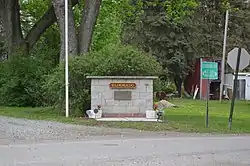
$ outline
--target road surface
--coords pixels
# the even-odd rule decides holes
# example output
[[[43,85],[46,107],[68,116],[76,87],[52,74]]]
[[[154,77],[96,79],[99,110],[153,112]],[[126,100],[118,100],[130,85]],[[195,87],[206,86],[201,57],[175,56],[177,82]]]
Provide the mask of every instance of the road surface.
[[[0,140],[0,166],[250,166],[250,136],[203,136],[195,135],[191,136],[181,135],[166,135],[143,133],[145,134],[124,134],[122,138],[118,131],[113,131],[112,134],[103,136],[94,134],[95,136],[82,139],[74,139],[73,135],[67,139],[61,140],[47,136],[51,139],[32,141],[26,138],[26,141],[5,142]],[[0,117],[0,122],[9,122],[15,119],[1,119]],[[25,123],[18,120],[19,124],[8,124],[11,125],[22,127],[20,125]],[[35,123],[39,123],[40,127],[46,122],[33,122]],[[1,123],[3,132],[6,128],[6,125],[3,131],[3,123]],[[55,125],[61,125],[62,128],[64,124],[52,124]],[[67,135],[67,131],[65,131],[64,135]],[[73,134],[70,130],[68,134]],[[14,136],[17,132],[13,132]],[[58,130],[63,129],[58,127]]]

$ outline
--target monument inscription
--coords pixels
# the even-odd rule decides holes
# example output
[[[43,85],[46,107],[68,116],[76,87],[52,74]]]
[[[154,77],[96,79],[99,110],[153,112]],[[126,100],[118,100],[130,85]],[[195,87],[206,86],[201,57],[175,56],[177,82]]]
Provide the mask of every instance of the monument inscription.
[[[130,91],[114,91],[114,100],[132,100],[132,92]]]

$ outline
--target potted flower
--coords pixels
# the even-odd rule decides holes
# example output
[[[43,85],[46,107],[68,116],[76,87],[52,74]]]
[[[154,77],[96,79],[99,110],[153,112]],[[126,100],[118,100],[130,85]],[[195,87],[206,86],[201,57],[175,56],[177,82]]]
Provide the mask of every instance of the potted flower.
[[[158,107],[158,104],[156,102],[153,106],[153,110],[156,111],[157,111]]]

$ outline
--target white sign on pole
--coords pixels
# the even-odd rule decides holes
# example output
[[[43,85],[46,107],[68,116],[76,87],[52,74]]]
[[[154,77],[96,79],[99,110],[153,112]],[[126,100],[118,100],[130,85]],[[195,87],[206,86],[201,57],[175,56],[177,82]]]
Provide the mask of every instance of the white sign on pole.
[[[236,70],[236,66],[238,53],[239,48],[235,48],[228,53],[228,57],[227,62],[233,70]],[[248,66],[249,66],[250,62],[250,56],[248,52],[243,48],[241,50],[241,54],[240,61],[239,70],[243,70],[244,69]]]

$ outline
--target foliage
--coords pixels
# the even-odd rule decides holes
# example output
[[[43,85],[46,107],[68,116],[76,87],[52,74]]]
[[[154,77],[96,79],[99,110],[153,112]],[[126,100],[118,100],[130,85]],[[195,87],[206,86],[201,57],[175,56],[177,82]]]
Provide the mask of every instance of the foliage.
[[[233,1],[229,0],[218,1],[214,0],[200,0],[200,4],[197,9],[194,15],[194,26],[196,26],[196,33],[197,35],[196,46],[197,51],[203,56],[221,57],[222,55],[223,42],[225,19],[225,15],[227,8],[229,11],[228,38],[227,47],[227,51],[229,51],[236,46],[242,45],[241,46],[249,49],[249,35],[248,35],[250,31],[249,26],[250,15],[249,8],[249,2],[245,2],[237,0]]]
[[[41,86],[42,79],[43,75],[49,72],[52,67],[51,65],[51,61],[46,59],[42,56],[42,52],[40,50],[40,57],[34,56],[21,55],[15,56],[13,58],[6,61],[0,62],[0,105],[13,106],[41,106],[43,102],[43,94]],[[45,55],[49,55],[50,51],[46,51],[48,52],[44,52]]]
[[[197,1],[193,0],[168,0],[164,2],[165,9],[166,7],[167,17],[168,17],[173,20],[178,22],[186,18],[186,16],[189,16],[193,14],[194,10],[198,5]]]
[[[236,0],[230,2],[231,9],[229,12],[229,17],[228,40],[229,38],[228,43],[229,51],[235,47],[237,46],[239,47],[240,46],[247,49],[249,52],[250,46],[249,47],[250,41],[250,30],[249,26],[250,18],[250,11],[249,9],[250,1],[242,1]]]
[[[43,15],[50,6],[52,1],[48,0],[31,0],[27,1],[25,0],[21,0],[20,3],[21,18],[22,26],[22,30],[25,36],[29,32],[34,25]],[[52,63],[58,64],[59,60],[60,38],[58,26],[57,24],[53,24],[41,35],[39,40],[34,47],[30,50],[32,55],[33,54],[41,53],[38,51],[42,51],[41,56],[44,52],[43,50],[47,51],[48,49],[52,50],[53,54],[48,54],[53,56],[51,58]],[[46,49],[43,48],[45,47]]]
[[[125,8],[123,4],[124,4],[128,3],[126,1],[122,1],[112,0],[113,1],[107,0],[103,0],[99,16],[97,22],[95,26],[95,30],[94,32],[92,46],[92,50],[98,51],[104,47],[108,44],[114,44],[120,42],[121,29],[122,19],[121,11]]]
[[[111,76],[130,76],[137,75],[135,76],[148,75],[158,75],[161,71],[161,67],[155,58],[142,52],[137,50],[130,46],[114,45],[108,45],[108,46],[99,51],[91,52],[85,56],[78,57],[70,59],[69,67],[70,73],[69,75],[70,89],[69,97],[70,101],[71,115],[78,116],[82,116],[87,109],[90,109],[90,81],[85,77],[88,75],[98,75],[102,76],[106,75]],[[47,103],[55,105],[60,108],[64,108],[64,66],[62,63],[59,68],[56,69],[54,73],[49,75],[47,78],[43,88],[46,89]]]
[[[157,75],[161,74],[161,68],[155,58],[154,56],[148,55],[141,51],[139,51],[131,46],[125,46],[113,45],[109,45],[104,49],[102,50],[98,56],[102,56],[101,61],[97,67],[96,67],[94,75],[106,75],[119,76],[119,75],[123,76],[127,75],[128,76],[138,76],[145,75],[143,76],[152,75]]]
[[[249,5],[247,5],[241,1],[230,1],[226,0],[220,1],[212,0],[201,0],[196,2],[171,3],[174,1],[140,1],[143,11],[142,13],[139,9],[139,15],[134,16],[134,19],[129,18],[124,26],[123,38],[123,42],[134,45],[155,56],[167,72],[166,74],[174,81],[178,90],[180,97],[182,81],[192,68],[193,66],[188,62],[192,62],[197,57],[221,57],[223,45],[224,23],[224,19],[226,9],[230,9],[230,13],[228,39],[228,50],[238,45],[248,48],[249,44],[248,40],[250,36],[248,35],[250,31],[248,23],[250,19]],[[189,4],[192,10],[188,11],[187,3]],[[166,2],[166,5],[162,5],[162,2]],[[181,10],[173,10],[171,9],[183,9]],[[180,17],[177,15],[183,15]]]
[[[25,35],[27,34],[27,33],[32,27],[42,16],[46,11],[50,4],[50,0],[20,0],[20,7],[21,17],[22,29]]]
[[[145,12],[150,11],[156,10],[158,12],[164,12],[165,17],[170,21],[177,22],[181,21],[188,16],[192,15],[192,14],[197,6],[198,4],[196,0],[132,0],[132,5],[134,8],[134,16],[139,16]]]
[[[170,82],[172,81],[165,80],[158,78],[160,79],[156,79],[154,82],[154,92],[161,92],[172,93],[176,91],[176,88],[174,84],[172,83]]]
[[[196,38],[199,40],[195,40],[195,44],[197,52],[202,56],[205,57],[220,57],[222,54],[224,29],[225,11],[225,6],[226,2],[221,1],[209,0],[211,1],[205,0],[201,0],[199,5],[196,10],[194,16],[194,20],[193,24],[196,28]]]
[[[155,56],[162,65],[165,70],[168,71],[168,75],[174,80],[177,76],[182,78],[190,71],[190,66],[188,65],[188,61],[193,60],[196,54],[195,53],[194,46],[191,40],[194,36],[193,31],[194,33],[195,28],[191,26],[192,20],[187,17],[185,21],[179,22],[172,22],[167,19],[164,12],[158,12],[156,7],[146,12],[140,17],[140,23],[134,26],[129,26],[125,29],[124,38],[124,42],[132,44],[137,46],[150,53]]]

